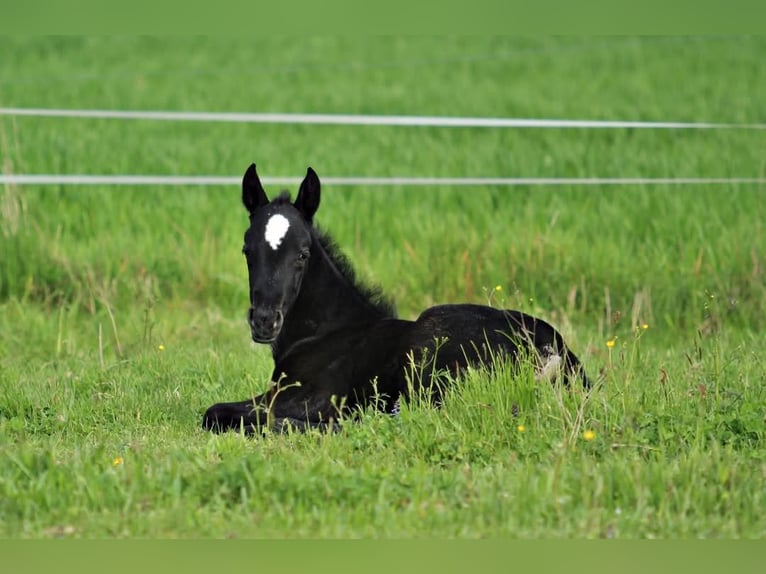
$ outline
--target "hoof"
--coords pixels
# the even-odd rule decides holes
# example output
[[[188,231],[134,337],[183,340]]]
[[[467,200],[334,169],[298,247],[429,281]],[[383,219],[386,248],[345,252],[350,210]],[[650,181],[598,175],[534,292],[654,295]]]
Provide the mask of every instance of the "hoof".
[[[242,429],[248,434],[252,434],[254,426],[258,425],[258,417],[254,410],[254,405],[250,402],[244,403],[219,403],[208,408],[203,416],[202,423],[202,428],[212,432],[238,431]]]

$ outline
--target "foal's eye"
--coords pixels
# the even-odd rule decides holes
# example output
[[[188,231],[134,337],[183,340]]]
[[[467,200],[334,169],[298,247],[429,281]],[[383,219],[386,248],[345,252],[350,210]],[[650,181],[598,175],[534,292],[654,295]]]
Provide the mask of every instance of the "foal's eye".
[[[297,258],[297,263],[304,263],[309,257],[309,251],[307,250],[301,250],[298,255]]]

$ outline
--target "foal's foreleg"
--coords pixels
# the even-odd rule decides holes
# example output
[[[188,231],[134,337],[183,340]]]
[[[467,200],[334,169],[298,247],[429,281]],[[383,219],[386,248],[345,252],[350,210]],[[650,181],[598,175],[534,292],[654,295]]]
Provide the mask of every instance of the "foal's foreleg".
[[[202,422],[202,427],[207,430],[215,432],[238,431],[242,430],[246,434],[250,435],[262,432],[267,428],[275,432],[282,433],[290,430],[302,432],[313,429],[323,432],[335,431],[340,429],[339,423],[333,418],[309,417],[304,403],[296,400],[279,400],[279,394],[276,400],[272,393],[267,392],[248,400],[237,402],[216,404],[207,409]]]
[[[241,402],[219,403],[208,408],[203,417],[202,428],[215,432],[236,431],[242,430],[247,434],[252,434],[261,430],[268,424],[266,393]]]

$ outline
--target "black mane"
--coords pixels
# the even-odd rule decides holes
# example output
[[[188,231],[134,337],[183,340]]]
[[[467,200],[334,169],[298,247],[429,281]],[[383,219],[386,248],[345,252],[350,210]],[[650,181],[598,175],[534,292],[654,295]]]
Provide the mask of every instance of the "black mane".
[[[341,250],[333,239],[319,228],[316,224],[310,224],[312,235],[318,242],[324,252],[337,270],[360,295],[380,314],[389,317],[396,317],[396,309],[393,300],[384,294],[380,286],[367,286],[358,279],[354,270],[347,257]],[[291,196],[289,191],[283,190],[271,203],[275,205],[291,204]]]
[[[379,286],[369,286],[364,284],[358,279],[354,270],[347,257],[340,249],[332,238],[315,225],[312,229],[312,234],[332,263],[339,272],[360,295],[370,303],[376,311],[385,316],[396,317],[396,309],[392,299],[384,294]]]

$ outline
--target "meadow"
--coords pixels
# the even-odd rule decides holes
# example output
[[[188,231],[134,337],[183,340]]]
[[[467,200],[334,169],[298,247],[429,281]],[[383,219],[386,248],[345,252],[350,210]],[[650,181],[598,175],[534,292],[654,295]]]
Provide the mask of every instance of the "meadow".
[[[335,239],[365,282],[378,285],[394,299],[400,316],[410,318],[435,303],[469,301],[525,310],[556,324],[597,383],[591,392],[533,383],[528,368],[473,371],[450,392],[440,411],[409,403],[396,418],[370,411],[337,434],[213,435],[199,428],[203,411],[214,402],[240,400],[265,388],[273,368],[267,347],[253,345],[246,322],[247,278],[241,247],[247,219],[238,187],[5,185],[0,190],[0,537],[265,537],[762,538],[766,533],[766,253],[764,184],[710,185],[402,187],[325,185],[317,223]],[[766,119],[766,39],[758,37],[529,38],[431,37],[210,39],[202,38],[0,38],[0,107],[336,113],[763,123]],[[551,129],[414,128],[103,120],[0,116],[2,174],[131,174],[240,176],[253,160],[262,176],[302,176],[309,164],[322,176],[762,178],[766,175],[766,137],[763,130]]]

